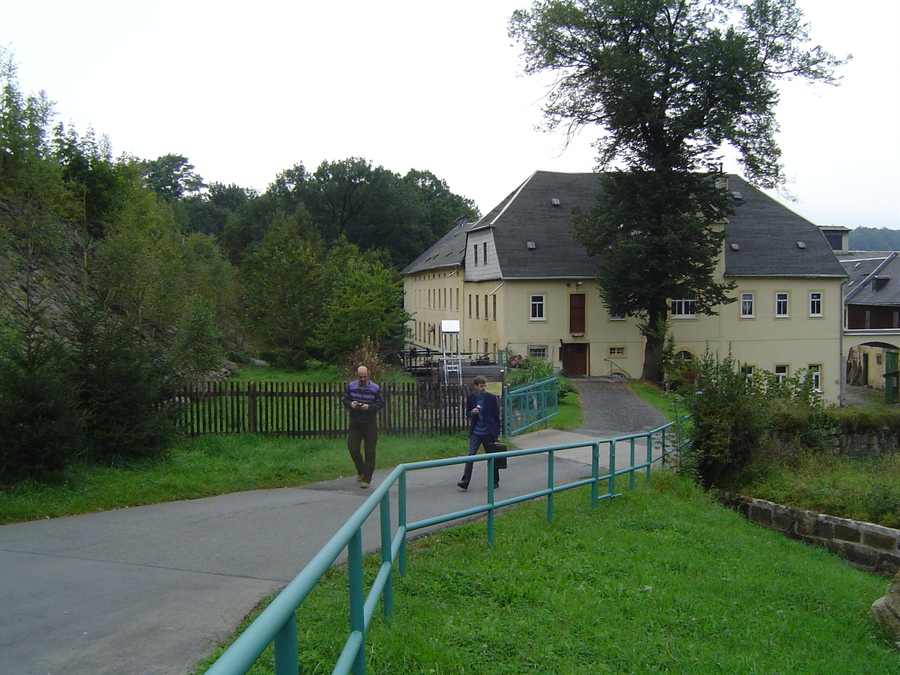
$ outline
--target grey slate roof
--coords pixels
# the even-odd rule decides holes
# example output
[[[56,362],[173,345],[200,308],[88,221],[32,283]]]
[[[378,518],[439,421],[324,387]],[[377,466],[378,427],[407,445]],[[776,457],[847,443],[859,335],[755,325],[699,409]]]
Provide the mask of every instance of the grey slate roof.
[[[845,304],[875,306],[900,306],[900,256],[895,252],[854,251],[854,252],[839,253],[838,257],[849,276],[846,287]]]
[[[446,266],[461,265],[464,261],[468,229],[472,224],[457,224],[440,239],[401,271],[401,274],[409,274],[437,269]]]
[[[450,264],[463,264],[465,253],[465,233],[487,227],[492,228],[502,279],[566,278],[595,278],[597,264],[570,235],[573,206],[586,211],[593,206],[600,190],[599,173],[566,173],[537,171],[498,205],[476,223],[455,228],[403,270],[403,274],[417,273]],[[726,223],[725,277],[845,277],[846,273],[819,228],[753,187],[737,176],[729,175],[729,191],[740,193],[741,199],[735,202],[735,212]]]
[[[846,277],[845,271],[819,228],[735,175],[728,175],[728,190],[740,193],[742,199],[735,203],[735,213],[729,217],[725,226],[725,277]],[[740,250],[734,250],[731,244],[736,244]]]

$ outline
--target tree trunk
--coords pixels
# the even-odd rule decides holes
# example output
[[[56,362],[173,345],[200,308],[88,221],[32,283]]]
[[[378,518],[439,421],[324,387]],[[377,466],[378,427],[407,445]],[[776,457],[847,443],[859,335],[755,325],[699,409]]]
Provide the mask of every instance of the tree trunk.
[[[653,382],[661,382],[663,378],[661,367],[661,351],[664,345],[665,335],[659,331],[660,321],[666,317],[666,307],[661,310],[657,309],[649,311],[646,324],[642,326],[641,331],[645,338],[644,355],[644,360],[641,379]]]

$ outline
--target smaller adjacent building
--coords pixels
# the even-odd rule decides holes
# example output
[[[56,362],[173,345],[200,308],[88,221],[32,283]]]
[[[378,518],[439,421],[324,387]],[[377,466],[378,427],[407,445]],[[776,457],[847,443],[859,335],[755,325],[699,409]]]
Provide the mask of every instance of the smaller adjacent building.
[[[634,319],[613,315],[603,306],[596,285],[596,263],[571,236],[573,207],[588,210],[594,206],[601,187],[598,173],[562,173],[537,171],[477,223],[460,223],[404,269],[405,309],[413,316],[409,324],[410,348],[442,351],[446,345],[440,328],[444,320],[458,321],[459,332],[452,337],[458,350],[473,357],[499,352],[543,359],[572,376],[638,376],[642,370],[644,341]],[[842,285],[847,276],[826,236],[818,227],[734,175],[722,175],[721,186],[734,199],[734,214],[714,225],[727,233],[716,272],[721,281],[736,281],[735,302],[721,307],[718,316],[697,315],[692,298],[671,298],[670,325],[678,353],[694,359],[708,350],[723,356],[728,353],[752,370],[766,370],[784,378],[809,370],[828,401],[839,400],[842,376]]]
[[[885,389],[885,373],[897,371],[898,360],[898,345],[900,341],[900,257],[896,251],[879,252],[838,250],[837,255],[848,274],[844,297],[845,313],[844,337],[847,355],[846,382],[850,385],[870,387],[881,390]]]

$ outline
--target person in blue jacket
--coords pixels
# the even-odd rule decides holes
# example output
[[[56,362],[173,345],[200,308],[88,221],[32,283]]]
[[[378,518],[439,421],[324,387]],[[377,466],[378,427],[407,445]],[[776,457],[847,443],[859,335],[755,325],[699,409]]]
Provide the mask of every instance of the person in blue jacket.
[[[347,441],[349,451],[357,472],[357,480],[362,488],[369,488],[376,464],[377,414],[385,405],[378,385],[370,381],[367,367],[361,365],[357,370],[357,379],[348,383],[342,401],[344,406],[349,412],[350,420]],[[361,453],[361,446],[364,442],[365,458]]]
[[[468,456],[477,454],[479,447],[484,447],[486,453],[488,444],[496,442],[500,435],[500,411],[497,397],[493,394],[486,391],[486,378],[480,375],[474,378],[474,385],[475,391],[467,395],[466,406],[466,415],[470,421],[469,428],[469,435]],[[465,466],[463,477],[457,485],[462,489],[467,490],[471,479],[474,462],[467,462]],[[499,469],[495,463],[494,472],[494,488],[499,487]]]

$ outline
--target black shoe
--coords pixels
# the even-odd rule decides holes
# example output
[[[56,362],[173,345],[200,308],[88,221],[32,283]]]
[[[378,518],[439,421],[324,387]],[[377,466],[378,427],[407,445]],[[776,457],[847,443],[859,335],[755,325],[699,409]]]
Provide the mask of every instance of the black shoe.
[[[467,481],[461,481],[457,483],[458,487],[464,490],[467,490],[469,485]]]
[[[499,481],[495,481],[494,486],[495,489],[499,488],[500,485]]]

